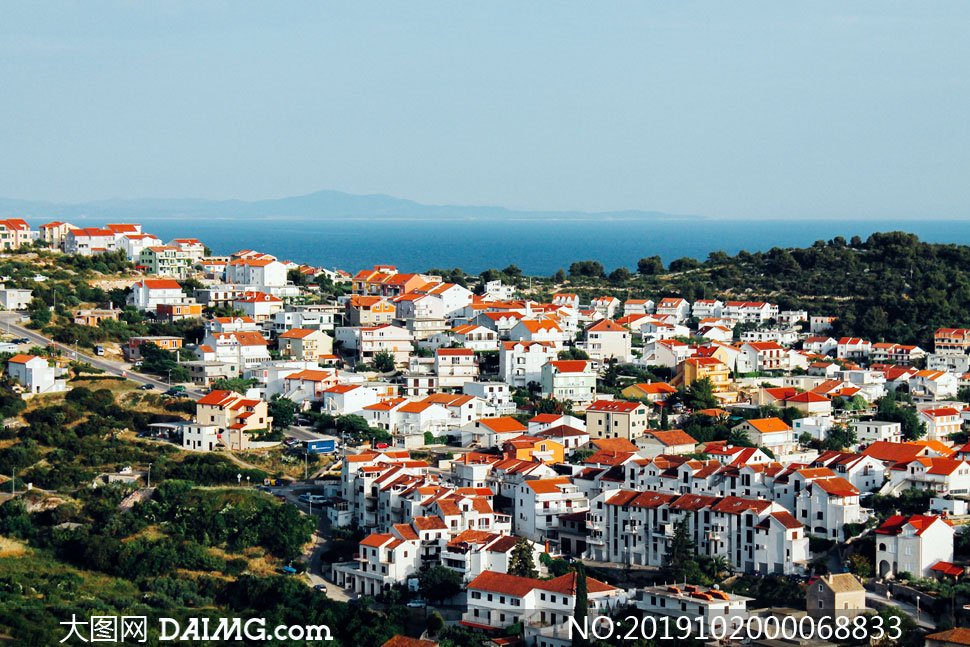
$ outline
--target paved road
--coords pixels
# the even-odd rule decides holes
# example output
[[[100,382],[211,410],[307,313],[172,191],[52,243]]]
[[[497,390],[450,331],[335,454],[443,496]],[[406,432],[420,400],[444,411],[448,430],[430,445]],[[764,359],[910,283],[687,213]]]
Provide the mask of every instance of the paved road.
[[[323,506],[313,506],[299,501],[297,491],[307,489],[307,485],[299,483],[285,487],[273,488],[273,492],[281,494],[286,497],[287,502],[295,505],[305,514],[312,515],[317,522],[312,545],[304,557],[308,567],[305,577],[308,585],[313,586],[321,584],[327,587],[327,597],[334,600],[345,602],[356,595],[343,589],[323,576],[321,568],[326,567],[329,576],[329,565],[324,562],[322,555],[329,548],[330,523]]]
[[[125,377],[139,384],[150,384],[159,389],[165,390],[170,387],[165,381],[143,374],[135,372],[130,364],[110,361],[103,358],[78,352],[76,359],[85,361],[98,368],[105,370],[108,374]],[[10,334],[15,334],[29,339],[34,343],[42,347],[53,344],[65,350],[68,357],[73,357],[75,353],[74,349],[65,344],[55,342],[36,331],[20,325],[22,314],[15,312],[0,313],[0,319],[3,323],[5,329],[9,328]],[[205,393],[195,389],[188,389],[184,392],[188,397],[201,398]]]
[[[866,590],[867,607],[872,608],[880,608],[887,605],[895,606],[914,620],[925,629],[932,629],[936,627],[933,621],[932,616],[926,612],[917,610],[916,606],[902,601],[895,598],[888,600],[884,596],[872,591]]]

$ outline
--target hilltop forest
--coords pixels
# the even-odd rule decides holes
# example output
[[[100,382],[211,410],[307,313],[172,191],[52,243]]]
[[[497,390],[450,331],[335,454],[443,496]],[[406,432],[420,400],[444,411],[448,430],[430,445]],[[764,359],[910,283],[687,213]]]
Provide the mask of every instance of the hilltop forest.
[[[534,297],[545,300],[558,290],[576,292],[585,303],[590,296],[613,295],[620,299],[680,296],[692,302],[700,298],[718,298],[722,300],[764,300],[779,304],[780,310],[806,310],[812,315],[838,316],[832,336],[852,335],[875,341],[918,344],[931,350],[933,331],[939,327],[970,327],[970,245],[922,243],[916,235],[903,232],[874,233],[867,239],[837,237],[828,241],[818,240],[809,248],[773,248],[765,253],[741,251],[733,256],[721,251],[711,252],[706,260],[684,257],[664,265],[659,256],[641,258],[634,269],[618,268],[609,273],[597,260],[578,261],[549,278],[533,277]],[[487,270],[480,275],[482,279],[502,278],[525,286],[529,282],[513,265],[503,270]]]

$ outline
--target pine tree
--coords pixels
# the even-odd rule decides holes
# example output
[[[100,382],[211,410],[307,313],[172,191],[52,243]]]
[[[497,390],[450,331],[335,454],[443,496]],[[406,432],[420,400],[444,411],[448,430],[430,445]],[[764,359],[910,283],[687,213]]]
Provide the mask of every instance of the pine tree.
[[[699,568],[695,560],[696,554],[696,547],[690,535],[689,519],[686,515],[681,521],[676,524],[675,532],[663,560],[663,569],[665,577],[675,581],[690,579],[695,575]]]
[[[508,573],[515,576],[534,578],[538,578],[538,572],[534,564],[532,543],[524,537],[517,541],[512,550],[509,558]]]
[[[578,627],[585,627],[586,619],[588,612],[588,603],[587,580],[585,571],[585,567],[582,563],[578,563],[576,567],[575,576],[575,594],[574,617]],[[572,643],[573,647],[586,647],[588,641],[584,638],[580,632],[574,630]]]
[[[668,407],[664,406],[661,411],[660,428],[662,430],[669,430]]]

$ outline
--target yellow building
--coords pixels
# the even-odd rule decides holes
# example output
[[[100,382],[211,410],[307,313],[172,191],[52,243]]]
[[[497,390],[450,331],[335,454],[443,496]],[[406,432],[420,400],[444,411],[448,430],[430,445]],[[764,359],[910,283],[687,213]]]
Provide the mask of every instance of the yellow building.
[[[503,454],[506,459],[516,459],[530,461],[537,460],[548,464],[565,462],[564,446],[558,442],[543,438],[524,434],[505,442],[503,446]]]

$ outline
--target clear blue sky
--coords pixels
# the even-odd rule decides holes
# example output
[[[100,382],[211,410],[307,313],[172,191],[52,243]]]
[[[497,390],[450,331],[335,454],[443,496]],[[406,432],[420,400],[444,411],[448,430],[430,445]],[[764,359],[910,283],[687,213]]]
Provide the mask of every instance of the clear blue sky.
[[[272,198],[329,188],[355,193],[384,193],[436,204],[491,204],[530,209],[652,209],[717,217],[970,217],[970,1],[929,2],[629,1],[601,2],[417,2],[65,1],[32,0],[0,3],[0,196],[59,201],[141,197]]]

